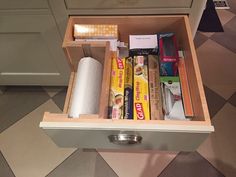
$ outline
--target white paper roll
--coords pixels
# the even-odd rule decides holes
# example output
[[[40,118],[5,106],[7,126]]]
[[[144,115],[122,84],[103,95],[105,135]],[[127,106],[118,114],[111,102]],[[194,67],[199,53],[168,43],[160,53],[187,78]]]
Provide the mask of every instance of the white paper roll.
[[[77,118],[82,114],[97,114],[99,110],[99,104],[101,87],[102,79],[102,64],[96,60],[90,57],[85,57],[80,60],[80,61],[78,65],[78,68],[76,76],[75,85],[73,92],[71,106],[69,113],[69,116],[73,118]]]

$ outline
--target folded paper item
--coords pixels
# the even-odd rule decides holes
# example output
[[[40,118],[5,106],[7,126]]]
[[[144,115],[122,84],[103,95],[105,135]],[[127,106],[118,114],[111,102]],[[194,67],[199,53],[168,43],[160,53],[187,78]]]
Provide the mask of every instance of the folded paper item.
[[[116,25],[91,24],[75,24],[74,27],[74,38],[85,39],[117,39],[118,37],[118,26]]]
[[[186,120],[183,107],[182,97],[181,93],[179,77],[161,77],[161,82],[162,96],[164,115],[165,113],[164,117],[167,121],[169,119],[174,120]]]
[[[158,53],[158,37],[155,33],[154,35],[129,35],[129,56],[133,56],[144,55],[157,55]]]
[[[78,117],[82,114],[98,114],[99,110],[99,104],[101,88],[103,67],[101,63],[97,61],[97,60],[90,57],[85,57],[80,60],[80,61],[78,65],[78,68],[75,80],[75,85],[73,90],[72,97],[71,106],[69,112],[69,117],[76,118],[80,118]]]
[[[158,47],[158,37],[155,33],[154,35],[129,35],[129,49],[153,49]]]

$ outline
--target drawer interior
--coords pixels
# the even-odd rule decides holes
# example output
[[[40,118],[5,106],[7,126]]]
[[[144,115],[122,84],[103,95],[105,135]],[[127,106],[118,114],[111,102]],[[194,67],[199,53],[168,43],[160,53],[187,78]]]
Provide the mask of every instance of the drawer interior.
[[[105,123],[124,124],[138,124],[183,125],[201,125],[210,126],[211,124],[201,78],[198,64],[188,19],[188,17],[183,15],[172,15],[170,16],[95,16],[75,16],[70,17],[63,43],[63,47],[68,59],[68,62],[71,68],[71,76],[66,99],[64,107],[63,114],[45,113],[43,120],[43,122],[88,122]],[[73,28],[74,24],[117,24],[119,32],[119,40],[121,41],[128,42],[129,36],[131,34],[154,34],[162,32],[175,32],[179,49],[183,50],[185,54],[185,59],[186,69],[189,81],[190,92],[195,116],[191,121],[153,120],[146,121],[124,120],[115,120],[107,119],[107,111],[109,94],[111,63],[111,56],[112,54],[109,50],[109,44],[104,42],[84,42],[74,41],[73,34]],[[68,112],[70,108],[70,103],[73,92],[74,82],[76,75],[76,71],[79,59],[85,56],[85,52],[88,48],[88,46],[93,58],[95,58],[103,64],[103,77],[100,101],[99,113],[94,115],[81,115],[79,119],[73,119],[68,117]]]

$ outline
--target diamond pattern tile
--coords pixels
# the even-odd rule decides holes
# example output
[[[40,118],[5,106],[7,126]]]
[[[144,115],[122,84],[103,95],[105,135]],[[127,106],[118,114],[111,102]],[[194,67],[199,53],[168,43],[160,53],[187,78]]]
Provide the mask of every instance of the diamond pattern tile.
[[[46,92],[41,88],[43,87],[37,87],[29,86],[31,87],[23,86],[25,87],[18,86],[14,86],[16,87],[7,87],[4,93],[0,95],[0,114],[1,112],[0,121],[0,133],[32,111],[45,102],[50,98]]]
[[[195,48],[197,48],[202,45],[206,40],[207,42],[208,37],[207,37],[201,33],[199,32],[197,32],[194,39]]]
[[[54,96],[52,98],[56,105],[62,110],[63,110],[64,105],[67,91],[67,87],[64,87],[61,91]]]
[[[95,177],[118,177],[118,176],[105,160],[104,160],[100,154],[98,152],[98,155],[96,161],[94,176]]]
[[[216,33],[214,32],[200,32],[199,30],[199,33],[203,34],[203,35],[208,37],[208,38],[212,36],[212,35]]]
[[[227,0],[229,4],[230,8],[229,11],[235,14],[236,14],[236,1],[234,0]]]
[[[212,90],[224,98],[227,99],[232,96],[232,95],[236,90],[236,68],[235,70],[236,62],[236,54],[217,43],[209,39],[204,43],[197,49],[197,53],[199,65],[204,85],[205,85]]]
[[[66,87],[60,86],[44,86],[43,89],[47,92],[50,97],[52,97],[56,95],[58,93],[63,89]]]
[[[39,126],[39,124],[43,117],[44,112],[47,111],[58,113],[62,111],[56,106],[52,100],[49,100],[43,104],[20,120],[16,123],[4,131],[0,135],[0,147],[1,151],[15,175],[18,177],[44,177],[52,170],[68,157],[75,149],[69,148],[60,148],[56,146],[53,142],[45,133]]]
[[[162,172],[158,177],[201,177],[205,176],[214,177],[223,177],[225,176],[221,173],[215,168],[205,159],[198,153],[196,152],[180,152],[176,157]]]
[[[217,10],[217,13],[220,19],[222,25],[224,25],[232,19],[235,15],[235,14],[227,10]]]
[[[15,176],[12,171],[4,157],[1,152],[0,150],[0,177],[15,177]]]
[[[235,43],[236,39],[236,16],[233,18],[232,18],[229,22],[224,25],[224,33],[216,33],[210,37],[210,38],[223,46],[236,53],[236,41]]]
[[[236,108],[227,102],[222,109],[218,112],[212,121],[213,124],[215,128],[215,132],[210,134],[210,135],[202,145],[198,148],[198,152],[226,176],[229,177],[235,177],[236,171],[236,143],[235,139],[236,129],[236,121],[235,117],[236,113]]]
[[[236,91],[230,98],[228,101],[230,103],[234,106],[236,107]]]
[[[207,87],[205,86],[204,88],[207,101],[208,105],[209,113],[210,113],[210,117],[213,118],[219,110],[223,107],[226,102],[226,100],[224,98],[217,94],[213,91]]]
[[[69,157],[62,163],[50,173],[46,176],[49,177],[118,177],[117,175],[111,168],[97,152],[96,150],[86,150],[80,149],[78,150],[77,150]]]
[[[177,153],[175,152],[155,151],[148,150],[150,151],[138,150],[98,150],[98,151],[103,158],[116,173],[119,177],[154,177],[158,176],[167,165],[173,160]]]

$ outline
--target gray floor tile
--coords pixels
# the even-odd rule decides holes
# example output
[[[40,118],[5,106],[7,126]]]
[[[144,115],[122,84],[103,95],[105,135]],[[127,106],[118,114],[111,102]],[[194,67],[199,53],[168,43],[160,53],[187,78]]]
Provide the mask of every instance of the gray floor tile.
[[[67,87],[64,87],[61,91],[54,96],[52,98],[56,105],[62,110],[63,110],[65,100],[67,91]]]
[[[99,177],[118,177],[115,173],[99,154],[96,150],[84,150],[80,149],[76,151],[70,156],[62,163],[50,173],[46,176],[49,177]]]
[[[40,105],[45,102],[50,98],[48,94],[41,88],[43,87],[32,87],[23,86],[25,87],[16,86],[14,87],[7,87],[6,92],[5,90],[4,94],[0,95],[0,110],[1,114],[0,119],[0,132],[4,131],[6,129],[17,121],[24,117],[27,114],[31,112],[35,109]]]
[[[102,157],[109,165],[119,177],[157,177],[168,165],[176,156],[179,153],[175,152],[166,151],[152,150],[138,150],[133,149],[127,150],[129,149],[115,150],[105,150],[99,149],[98,151],[99,153]]]
[[[235,14],[227,10],[225,10],[219,9],[221,10],[217,10],[217,13],[220,19],[221,23],[223,26],[232,19],[235,15]]]
[[[225,176],[221,173],[214,167],[205,159],[198,153],[196,152],[180,152],[176,157],[163,171],[159,176],[160,177],[204,177],[202,176],[211,177],[223,177]]]
[[[43,89],[48,93],[50,97],[52,97],[56,95],[58,93],[63,89],[66,87],[62,86],[44,86]]]
[[[203,44],[208,38],[208,37],[204,35],[199,32],[197,32],[194,39],[195,48],[197,48]]]
[[[4,157],[0,151],[0,177],[15,177],[15,176],[12,171]]]
[[[0,86],[0,94],[4,94],[5,90],[6,90],[6,86]]]
[[[232,105],[236,107],[236,92],[229,98],[228,102],[232,104]]]
[[[205,43],[200,46],[197,50],[198,61],[201,72],[202,80],[203,78],[203,83],[209,88],[226,99],[228,100],[236,90],[236,69],[235,71],[236,62],[235,57],[236,59],[236,53],[235,53],[216,42],[210,39],[208,39]]]
[[[211,164],[225,175],[225,176],[230,177],[235,177],[236,171],[236,152],[235,154],[236,146],[235,136],[236,132],[236,121],[235,117],[236,113],[236,108],[230,104],[226,103],[223,108],[219,111],[212,121],[212,125],[213,125],[215,129],[213,133],[211,133],[205,141],[201,144],[197,150],[204,158],[208,160]]]
[[[60,113],[60,110],[50,98],[49,100],[44,103],[10,127],[1,133],[0,134],[0,149],[16,177],[45,177],[49,173],[61,163],[77,149],[71,148],[61,148],[56,145],[45,133],[39,125],[42,120],[44,113],[47,111],[54,113]]]
[[[213,118],[220,109],[225,105],[226,101],[225,99],[207,87],[205,85],[204,88],[205,92],[208,105],[209,113],[210,113],[210,117]]]
[[[236,53],[236,41],[235,43],[236,39],[236,17],[232,18],[229,22],[224,25],[224,33],[216,33],[210,37],[210,38],[223,46],[227,48],[235,53]]]
[[[234,0],[227,0],[229,4],[230,8],[229,11],[230,11],[236,14],[236,1]]]
[[[95,168],[94,173],[94,177],[118,177],[118,176],[113,170],[101,156],[101,155],[98,154],[96,160]]]

